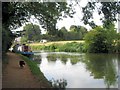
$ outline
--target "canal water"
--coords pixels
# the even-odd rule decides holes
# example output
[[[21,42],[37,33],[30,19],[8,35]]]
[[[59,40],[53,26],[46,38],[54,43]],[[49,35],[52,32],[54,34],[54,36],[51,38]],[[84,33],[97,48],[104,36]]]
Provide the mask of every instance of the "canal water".
[[[46,78],[51,82],[54,87],[71,88],[118,88],[119,84],[118,86],[119,73],[118,70],[120,62],[120,56],[117,54],[94,54],[76,53],[58,52],[36,52],[35,55],[35,59],[38,60],[40,69]]]

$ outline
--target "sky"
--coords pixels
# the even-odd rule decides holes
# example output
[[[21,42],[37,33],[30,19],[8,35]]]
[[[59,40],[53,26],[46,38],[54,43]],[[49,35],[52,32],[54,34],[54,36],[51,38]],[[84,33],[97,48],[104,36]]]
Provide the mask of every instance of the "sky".
[[[88,25],[84,25],[84,24],[81,20],[83,15],[82,12],[82,7],[86,6],[86,5],[88,1],[89,0],[77,0],[80,2],[78,6],[78,4],[76,5],[75,6],[76,13],[73,15],[73,18],[67,17],[69,18],[63,18],[63,20],[58,21],[56,25],[57,28],[60,29],[63,27],[67,27],[66,28],[68,31],[70,27],[72,25],[78,25],[86,27],[88,30],[88,31],[92,28]],[[99,16],[96,9],[94,13],[93,11],[93,20],[96,24],[97,25],[101,26],[102,24],[101,20],[100,22],[100,17],[103,17],[103,15],[100,16],[100,14]],[[38,20],[34,18],[36,17],[32,16],[30,20],[31,23],[32,21],[32,23],[40,26],[40,29],[41,27]],[[18,30],[16,31],[23,30],[23,27],[24,26],[26,25],[23,25],[22,27],[19,28],[15,30],[14,31]],[[69,1],[71,0],[68,0],[68,4],[69,3],[72,1],[75,5],[75,1],[73,0]],[[43,29],[41,29],[43,34],[45,33],[45,30]],[[100,6],[100,4],[96,5],[99,6]]]
[[[69,29],[71,25],[79,25],[84,26],[88,29],[90,29],[92,28],[88,25],[84,25],[82,21],[81,20],[83,16],[82,11],[82,7],[85,7],[87,3],[88,0],[80,0],[80,3],[81,4],[77,5],[79,4],[75,5],[76,14],[73,15],[73,18],[65,18],[57,23],[57,26],[59,29],[64,26],[68,29]],[[93,15],[94,19],[93,19],[96,24],[98,25],[102,25],[102,22],[100,21],[100,17],[103,17],[99,15],[98,16],[97,12],[94,12]],[[73,0],[73,2],[74,2],[74,1]],[[79,1],[79,0],[78,0],[78,1]]]

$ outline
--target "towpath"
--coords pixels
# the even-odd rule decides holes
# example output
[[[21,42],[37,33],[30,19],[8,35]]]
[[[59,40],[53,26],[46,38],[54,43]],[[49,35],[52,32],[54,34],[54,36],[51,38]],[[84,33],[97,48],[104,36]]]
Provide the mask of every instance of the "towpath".
[[[3,70],[3,75],[1,76],[3,76],[2,80],[3,78],[2,88],[43,88],[47,87],[47,85],[42,83],[42,82],[37,80],[31,72],[27,64],[25,66],[23,69],[20,69],[18,64],[20,59],[21,60],[22,60],[21,57],[14,53],[10,52],[7,53],[7,54],[9,61],[5,68]]]

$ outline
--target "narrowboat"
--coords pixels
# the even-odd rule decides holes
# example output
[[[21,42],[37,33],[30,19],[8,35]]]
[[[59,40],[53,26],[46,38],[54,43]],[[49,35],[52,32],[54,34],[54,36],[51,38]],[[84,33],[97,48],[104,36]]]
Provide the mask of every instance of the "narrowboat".
[[[28,45],[24,44],[20,45],[22,44],[17,44],[13,46],[13,50],[11,51],[18,53],[19,53],[25,56],[29,56],[27,57],[34,55],[34,54],[31,50],[31,49]]]

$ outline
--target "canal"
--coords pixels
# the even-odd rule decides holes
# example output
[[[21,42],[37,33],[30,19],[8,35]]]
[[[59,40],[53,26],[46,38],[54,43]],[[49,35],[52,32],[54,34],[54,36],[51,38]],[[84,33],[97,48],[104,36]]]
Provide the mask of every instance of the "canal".
[[[118,88],[118,80],[119,76],[118,67],[120,63],[120,55],[116,54],[94,54],[76,53],[58,52],[44,52],[40,51],[42,52],[35,52],[35,59],[39,61],[39,65],[40,69],[46,78],[52,83],[53,87],[71,88]]]

